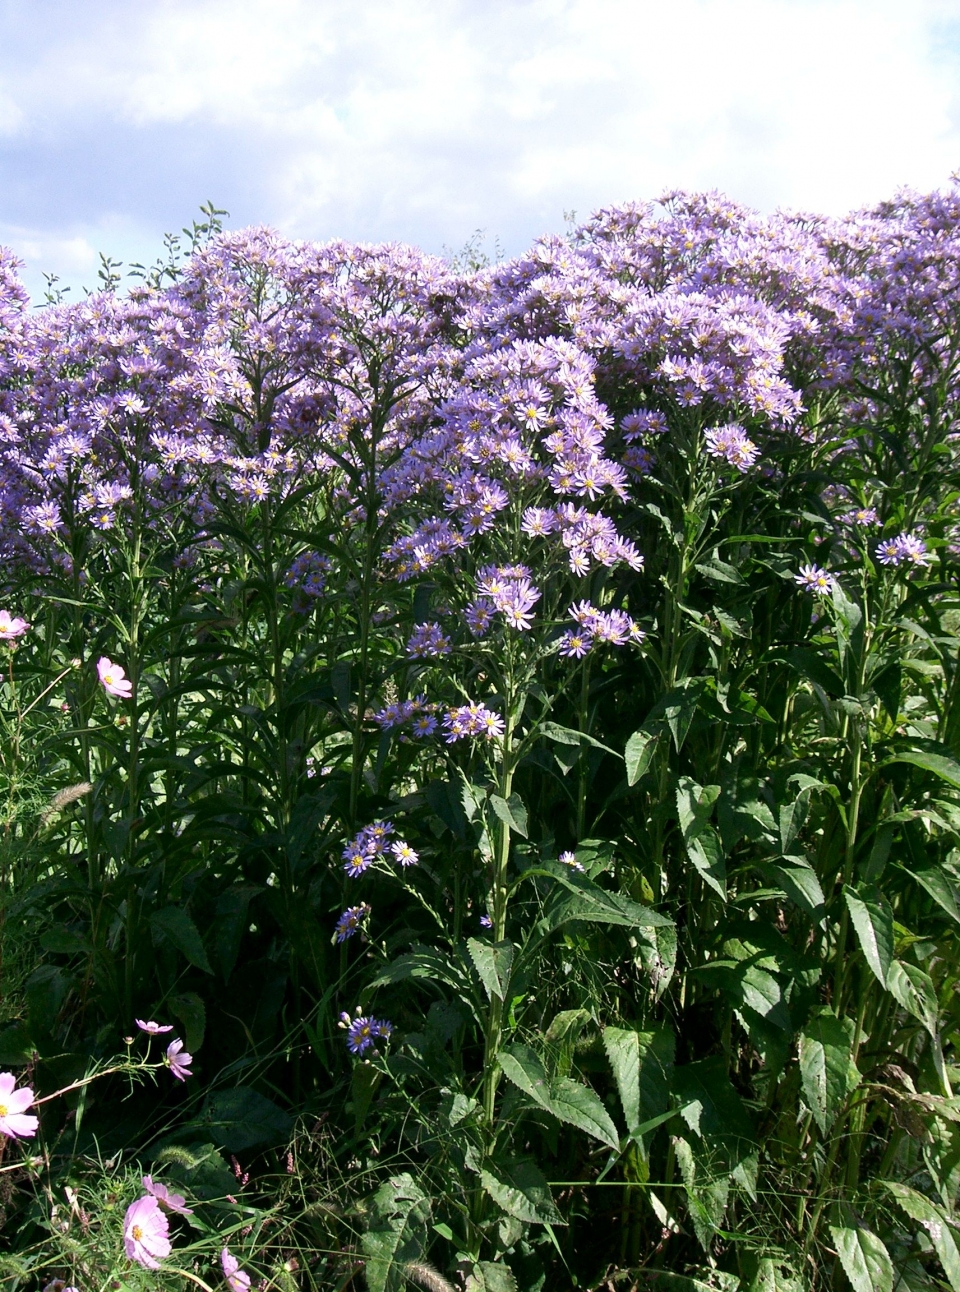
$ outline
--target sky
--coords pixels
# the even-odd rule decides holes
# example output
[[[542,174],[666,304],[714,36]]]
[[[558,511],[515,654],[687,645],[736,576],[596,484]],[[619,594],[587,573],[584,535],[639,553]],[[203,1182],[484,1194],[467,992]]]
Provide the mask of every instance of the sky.
[[[24,260],[23,279],[38,300],[48,271],[77,293],[96,284],[99,252],[127,261],[155,259],[165,232],[189,223],[207,198],[231,212],[228,227],[267,223],[294,238],[410,241],[432,252],[455,251],[478,229],[488,249],[518,255],[539,234],[563,230],[568,211],[580,218],[615,202],[653,199],[669,188],[716,189],[762,211],[783,207],[836,214],[883,199],[904,185],[925,190],[945,186],[960,163],[960,0],[135,0],[0,0],[0,239]]]

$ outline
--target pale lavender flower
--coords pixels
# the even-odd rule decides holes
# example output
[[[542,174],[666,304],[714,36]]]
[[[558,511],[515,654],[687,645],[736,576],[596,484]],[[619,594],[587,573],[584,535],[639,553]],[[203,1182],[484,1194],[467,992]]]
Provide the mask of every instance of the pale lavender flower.
[[[407,655],[413,658],[438,657],[449,653],[451,645],[449,637],[445,636],[438,623],[423,623],[418,625],[407,643]]]
[[[560,853],[558,857],[558,862],[563,865],[577,872],[584,873],[584,866],[578,861],[574,852],[568,850]]]
[[[135,1019],[135,1023],[139,1029],[151,1035],[157,1035],[168,1032],[173,1031],[173,1025],[161,1025],[152,1020],[146,1021],[139,1019]]]
[[[759,453],[757,446],[749,439],[741,426],[733,423],[725,427],[706,431],[707,451],[711,456],[723,459],[742,472],[746,472],[755,462]]]
[[[14,640],[28,631],[31,626],[24,618],[11,616],[10,612],[6,610],[0,610],[0,640]]]
[[[123,1224],[124,1250],[128,1258],[149,1269],[156,1270],[160,1268],[159,1260],[168,1256],[171,1250],[168,1222],[160,1207],[156,1197],[147,1195],[138,1199],[127,1208]]]
[[[881,564],[899,566],[905,564],[923,567],[929,564],[930,558],[923,540],[915,535],[904,532],[894,538],[882,541],[876,548],[876,557]]]
[[[192,1056],[183,1050],[183,1041],[177,1038],[168,1045],[164,1061],[169,1068],[172,1074],[177,1080],[184,1081],[186,1077],[192,1075],[189,1065],[193,1062]]]
[[[370,913],[372,909],[368,903],[363,903],[357,906],[346,908],[338,918],[335,928],[335,939],[338,944],[344,942],[355,934]]]
[[[120,665],[113,663],[108,657],[100,657],[97,666],[98,676],[108,695],[121,698],[130,698],[132,691],[132,683],[126,678],[124,669]]]
[[[391,846],[391,851],[396,862],[403,868],[418,864],[419,859],[418,853],[403,839],[397,839]]]
[[[414,719],[411,725],[411,733],[414,738],[421,739],[430,736],[436,731],[438,724],[437,718],[431,713],[423,713]]]
[[[843,514],[840,518],[842,523],[853,526],[862,527],[873,525],[878,523],[878,516],[876,510],[872,508],[858,508]]]
[[[815,565],[811,564],[800,567],[800,572],[794,576],[795,581],[803,590],[811,592],[815,595],[822,596],[831,594],[837,586],[836,578],[828,572]]]
[[[142,1185],[149,1195],[155,1197],[162,1208],[168,1211],[183,1215],[193,1215],[193,1210],[185,1206],[185,1196],[171,1192],[163,1182],[153,1180],[151,1175],[145,1175],[142,1179]]]
[[[251,1284],[251,1276],[240,1268],[239,1262],[225,1246],[221,1253],[221,1264],[224,1276],[228,1286],[232,1292],[249,1292]]]
[[[25,1111],[34,1104],[34,1091],[26,1086],[16,1089],[16,1078],[11,1072],[0,1073],[0,1136],[11,1138],[30,1138],[35,1135],[38,1125],[38,1118]]]

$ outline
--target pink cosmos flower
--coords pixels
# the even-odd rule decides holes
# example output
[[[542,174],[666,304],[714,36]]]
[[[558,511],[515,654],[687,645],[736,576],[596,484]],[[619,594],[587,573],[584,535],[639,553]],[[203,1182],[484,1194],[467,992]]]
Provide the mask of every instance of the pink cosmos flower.
[[[155,1196],[145,1195],[130,1205],[125,1214],[123,1226],[124,1248],[127,1257],[147,1268],[155,1270],[160,1268],[159,1260],[169,1255],[171,1250],[168,1222]]]
[[[153,1181],[151,1175],[147,1175],[142,1178],[142,1184],[147,1193],[157,1199],[162,1208],[168,1211],[183,1215],[190,1215],[194,1212],[185,1206],[185,1196],[175,1193],[171,1193],[165,1184]]]
[[[108,657],[100,657],[97,666],[98,676],[108,695],[121,698],[130,698],[132,691],[132,683],[126,678],[124,669],[120,665],[113,663]]]
[[[38,1125],[38,1118],[33,1115],[27,1115],[26,1110],[34,1103],[34,1092],[29,1086],[16,1089],[16,1077],[8,1072],[0,1074],[0,1135],[12,1138],[35,1136]]]
[[[249,1292],[251,1281],[250,1275],[240,1269],[238,1261],[225,1246],[221,1254],[221,1264],[226,1281],[232,1292]]]
[[[8,610],[0,610],[0,640],[12,640],[24,634],[31,626],[27,621],[19,617],[12,617]]]
[[[173,1025],[161,1025],[152,1020],[146,1021],[135,1019],[135,1023],[139,1029],[151,1035],[156,1035],[173,1030]]]
[[[170,1069],[172,1075],[177,1079],[183,1081],[192,1074],[189,1067],[193,1060],[191,1055],[183,1050],[183,1041],[177,1037],[168,1045],[164,1062]]]

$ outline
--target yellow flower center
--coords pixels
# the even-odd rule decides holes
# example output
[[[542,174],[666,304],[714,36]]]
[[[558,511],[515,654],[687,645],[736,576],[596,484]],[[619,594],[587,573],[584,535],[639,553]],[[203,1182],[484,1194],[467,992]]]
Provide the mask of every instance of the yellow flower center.
[[[138,1242],[142,1239],[143,1233],[142,1229],[138,1224],[131,1227],[131,1236],[133,1240]]]
[[[8,1114],[8,1109],[6,1105],[0,1104],[0,1118],[5,1118]]]

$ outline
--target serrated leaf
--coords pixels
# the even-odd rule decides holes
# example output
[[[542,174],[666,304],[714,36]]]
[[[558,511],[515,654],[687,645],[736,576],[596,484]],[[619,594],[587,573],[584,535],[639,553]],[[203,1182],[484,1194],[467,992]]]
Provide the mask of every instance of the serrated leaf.
[[[507,1000],[511,972],[516,950],[513,943],[506,941],[495,944],[485,943],[472,937],[467,943],[468,951],[486,990],[489,1000],[495,997],[502,1002]]]
[[[882,985],[887,986],[887,976],[893,956],[893,915],[889,904],[875,887],[864,887],[858,892],[846,885],[842,892],[864,956],[871,970]]]
[[[192,918],[182,907],[169,906],[164,909],[151,915],[150,920],[151,928],[162,937],[166,939],[182,953],[189,962],[208,974],[213,973],[202,939]]]
[[[518,794],[514,793],[507,799],[495,794],[490,794],[490,803],[496,816],[512,830],[524,837],[528,838],[528,821],[527,812],[522,800]]]
[[[390,1179],[377,1190],[370,1203],[370,1224],[360,1241],[365,1263],[365,1275],[369,1292],[398,1292],[407,1285],[403,1269],[404,1265],[421,1257],[429,1241],[427,1231],[431,1214],[430,1201],[408,1173]]]
[[[716,785],[701,786],[685,775],[679,779],[676,795],[679,820],[687,855],[705,882],[726,901],[726,874],[724,854],[720,836],[708,819],[720,792],[720,787]]]
[[[498,1063],[507,1078],[536,1103],[562,1121],[577,1127],[615,1150],[619,1150],[619,1135],[603,1103],[591,1088],[565,1077],[550,1080],[538,1057],[528,1046],[515,1045],[498,1056]]]
[[[464,1285],[464,1292],[519,1292],[516,1279],[509,1266],[501,1262],[493,1262],[479,1261],[470,1266]]]
[[[954,1292],[960,1292],[960,1254],[948,1218],[941,1208],[924,1195],[904,1184],[890,1180],[881,1180],[882,1184],[892,1195],[905,1213],[924,1228],[935,1249],[948,1281]]]
[[[487,1170],[481,1171],[481,1183],[488,1194],[504,1212],[526,1223],[564,1224],[563,1219],[556,1207],[546,1178],[535,1164],[529,1160],[505,1164],[498,1164],[496,1175]]]
[[[765,864],[762,869],[777,879],[788,897],[799,907],[815,917],[822,915],[825,902],[824,894],[818,877],[812,867],[802,859],[785,857],[774,863]]]
[[[744,1292],[803,1292],[803,1284],[795,1274],[786,1270],[782,1262],[776,1258],[764,1258],[759,1261],[755,1272]]]
[[[641,1124],[664,1113],[669,1108],[669,1076],[673,1066],[675,1042],[674,1034],[666,1029],[645,1032],[609,1027],[603,1029],[603,1044],[612,1068],[629,1133],[635,1136]]]
[[[618,759],[622,757],[616,751],[585,732],[565,727],[553,722],[548,721],[540,724],[538,731],[547,738],[564,745],[585,745],[602,750]]]
[[[894,959],[888,970],[886,986],[897,1001],[906,1011],[919,1021],[934,1039],[937,1035],[938,1005],[935,988],[929,975],[915,965]]]
[[[855,1292],[893,1292],[893,1267],[886,1247],[880,1238],[861,1225],[839,1226],[830,1225],[830,1231],[844,1270]]]
[[[852,1020],[836,1016],[825,1010],[813,1018],[802,1031],[799,1040],[799,1062],[804,1096],[822,1134],[826,1135],[848,1096],[860,1081],[860,1075],[852,1059],[854,1025]]]
[[[653,759],[659,740],[659,732],[650,733],[642,729],[632,734],[626,744],[624,756],[628,786],[634,786],[647,771]]]

